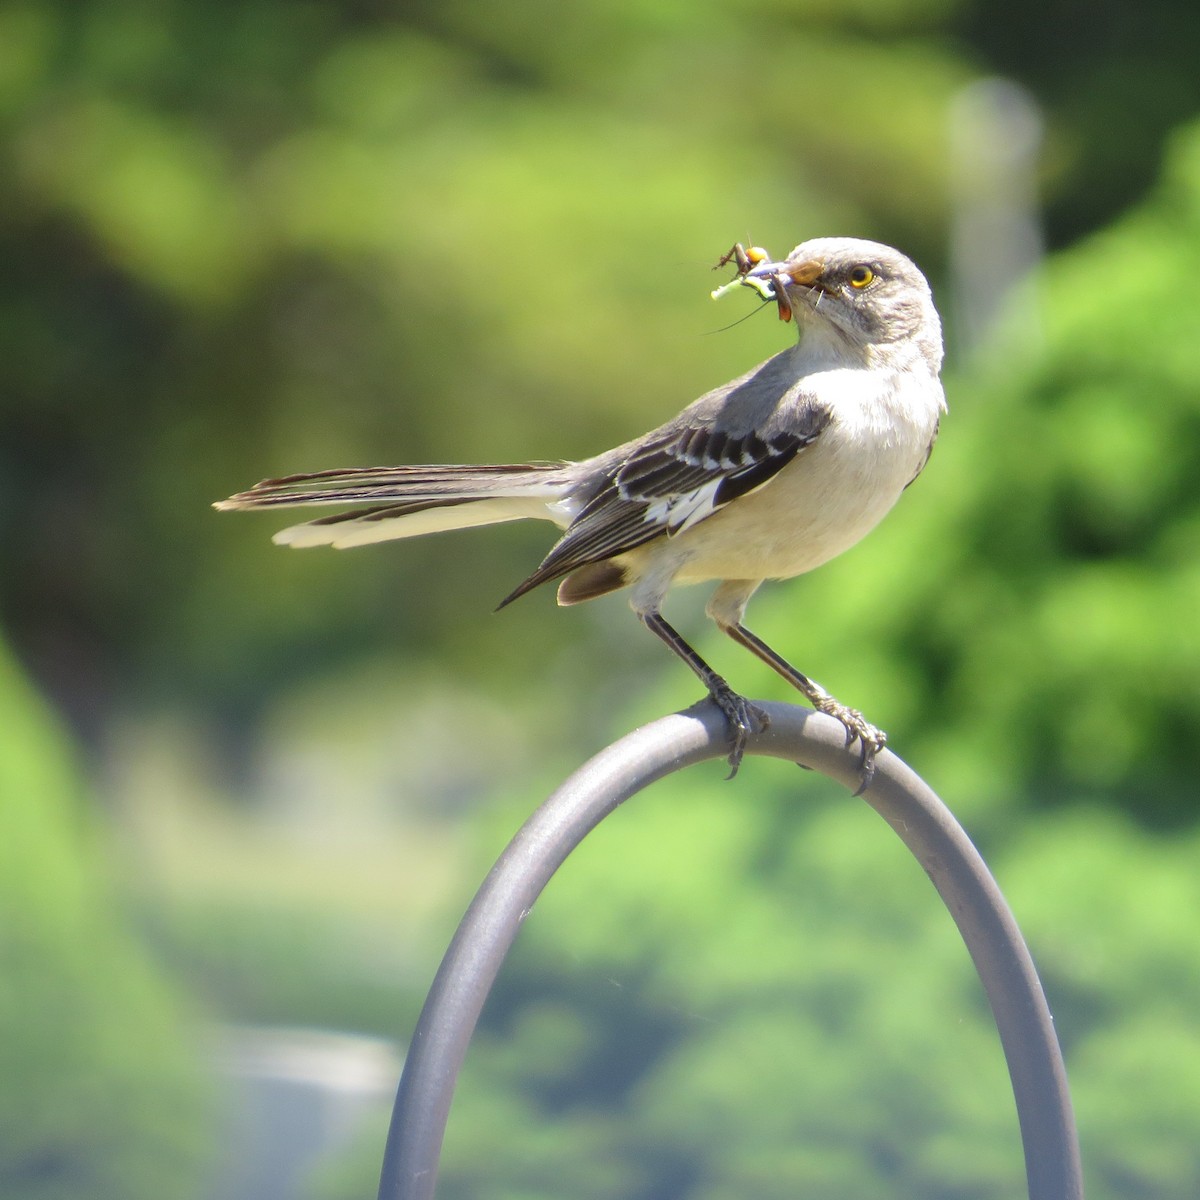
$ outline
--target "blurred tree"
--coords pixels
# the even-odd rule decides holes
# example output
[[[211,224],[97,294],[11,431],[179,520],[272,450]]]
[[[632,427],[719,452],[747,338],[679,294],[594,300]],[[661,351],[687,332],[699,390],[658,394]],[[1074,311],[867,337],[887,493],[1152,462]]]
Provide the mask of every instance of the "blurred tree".
[[[1190,1200],[1200,1186],[1200,978],[1196,834],[1143,826],[1194,824],[1193,748],[1200,737],[1200,481],[1200,408],[1191,353],[1200,300],[1186,284],[1200,269],[1200,125],[1178,132],[1163,182],[1144,206],[1049,264],[1040,285],[1047,321],[1041,346],[1000,344],[952,382],[951,414],[933,466],[881,535],[802,583],[763,595],[754,623],[850,697],[868,694],[898,713],[893,742],[968,816],[1040,963],[1071,1073],[1092,1200]],[[674,778],[614,815],[573,857],[538,906],[486,1013],[455,1104],[442,1189],[450,1197],[476,1196],[484,1186],[520,1197],[796,1196],[1000,1197],[1021,1191],[1020,1143],[999,1047],[967,957],[921,873],[873,816],[777,763],[750,763],[731,787],[712,769]],[[658,695],[640,698],[626,721],[663,709]],[[378,1146],[362,1156],[364,1176],[378,1165]],[[353,1195],[342,1177],[325,1195]]]
[[[1022,30],[1061,29],[1051,11],[927,0],[820,5],[589,3],[547,18],[544,4],[422,4],[389,15],[374,6],[257,1],[205,5],[23,0],[0,12],[0,261],[0,558],[0,605],[23,655],[83,729],[94,729],[113,694],[219,708],[234,726],[285,683],[390,641],[399,652],[510,671],[535,638],[550,656],[574,636],[571,624],[543,622],[537,600],[505,616],[505,638],[461,619],[460,596],[486,582],[498,598],[546,544],[537,532],[508,531],[338,563],[270,555],[258,523],[217,522],[206,503],[265,474],[343,462],[584,454],[630,433],[780,345],[767,320],[722,338],[699,337],[727,318],[704,306],[708,264],[735,235],[782,244],[821,228],[867,233],[903,244],[937,273],[943,253],[948,99],[978,70],[1001,67],[1028,82],[1051,108],[1054,201],[1071,235],[1130,194],[1096,187],[1097,151],[1150,161],[1165,123],[1196,87],[1183,38],[1164,38],[1168,0],[1138,10],[1135,45],[1164,47],[1152,73],[1122,65],[1112,4],[1066,55]],[[1142,97],[1121,122],[1080,123],[1133,88]],[[594,663],[621,653],[601,629]]]
[[[784,764],[754,761],[737,787],[725,786],[716,767],[698,768],[656,787],[612,816],[569,861],[533,911],[486,1010],[455,1095],[437,1195],[641,1200],[884,1195],[901,1200],[998,1200],[1024,1191],[1020,1138],[1000,1045],[966,953],[922,872],[873,813]],[[1195,955],[1199,841],[1149,833],[1095,805],[1069,813],[1032,815],[989,856],[1038,958],[1064,1046],[1081,1133],[1088,1196],[1098,1200],[1191,1200],[1200,1184],[1200,969]],[[315,1193],[324,1200],[345,1200],[369,1192],[380,1165],[381,1130],[376,1129]]]
[[[1200,11],[1195,6],[1164,0],[1131,6],[1119,0],[998,3],[994,0],[970,0],[955,6],[952,27],[995,71],[1022,81],[1034,92],[1048,113],[1054,136],[1047,162],[1047,225],[1051,245],[1062,246],[1099,227],[1145,195],[1159,174],[1164,139],[1174,127],[1200,113],[1200,78],[1191,67],[1192,49],[1200,38]]]
[[[62,737],[0,646],[0,967],[0,1192],[17,1200],[59,1200],[84,1195],[100,1200],[148,1200],[166,1195],[183,1198],[198,1193],[212,1132],[203,1087],[174,996],[124,929],[108,889],[93,864],[95,833],[81,809],[79,790]]]
[[[642,688],[656,661],[617,600],[546,621],[547,595],[506,612],[501,633],[482,616],[546,546],[545,530],[498,530],[342,559],[272,552],[263,523],[215,519],[207,503],[266,474],[360,461],[581,455],[630,434],[779,347],[790,332],[763,318],[720,337],[701,337],[730,316],[707,305],[708,265],[737,236],[781,248],[812,231],[860,232],[902,244],[939,276],[945,220],[945,112],[965,81],[999,68],[1027,83],[1048,111],[1051,241],[1061,246],[1141,195],[1169,123],[1198,110],[1191,14],[1164,0],[1125,10],[913,0],[796,4],[416,4],[395,15],[370,5],[17,0],[0,15],[0,602],[21,650],[83,729],[98,730],[120,703],[208,708],[236,727],[298,682],[373,655],[413,688],[413,659],[435,655],[519,714],[596,745],[612,726],[692,698],[687,679]],[[1197,1192],[1194,849],[1081,807],[1124,805],[1145,824],[1190,822],[1197,699],[1198,412],[1192,358],[1200,229],[1200,135],[1181,133],[1164,184],[1142,208],[1046,270],[1044,344],[1004,342],[951,378],[952,412],[932,469],[879,534],[851,555],[755,604],[755,627],[892,732],[895,745],[969,812],[1045,957],[1084,1116],[1094,1196],[1182,1200]],[[1017,1190],[1016,1141],[999,1060],[961,953],[918,875],[849,808],[790,809],[795,774],[777,766],[778,794],[747,807],[743,789],[663,791],[689,814],[685,838],[650,822],[615,826],[539,909],[521,971],[503,985],[452,1130],[446,1194],[475,1194],[504,1171],[519,1195],[796,1194],[1001,1195]],[[110,1091],[167,1098],[113,1133],[136,1179],[162,1180],[139,1131],[165,1121],[153,1143],[186,1175],[191,1131],[164,1124],[192,1102],[168,1045],[173,1024],[149,999],[145,1043],[161,1054],[144,1078],[134,1060]],[[376,1020],[384,1002],[311,996],[328,961],[298,972],[300,1000],[249,994],[254,1013]],[[9,1079],[57,1087],[55,1026],[15,1042]],[[75,1064],[108,1059],[107,1013],[79,1017]],[[56,1127],[88,1170],[88,1117],[69,1094]],[[77,941],[52,922],[31,941],[68,964]],[[233,921],[254,957],[285,923]],[[749,692],[776,682],[741,656],[730,675]],[[158,992],[136,964],[119,986]],[[394,699],[368,687],[353,714]],[[1020,803],[1060,809],[1010,821]],[[27,761],[18,720],[10,770]]]
[[[931,469],[881,534],[803,583],[806,609],[838,612],[809,662],[818,679],[836,676],[838,694],[889,696],[902,717],[891,725],[897,744],[961,805],[973,797],[1060,804],[1100,793],[1149,821],[1195,821],[1193,750],[1200,733],[1200,477],[1200,404],[1195,379],[1192,331],[1200,324],[1200,296],[1185,284],[1200,268],[1200,125],[1179,130],[1160,186],[1145,205],[1051,263],[1020,303],[1038,305],[1045,316],[1041,346],[1004,339],[948,386],[951,411]],[[785,647],[795,608],[784,594],[771,593],[755,612],[766,637]]]

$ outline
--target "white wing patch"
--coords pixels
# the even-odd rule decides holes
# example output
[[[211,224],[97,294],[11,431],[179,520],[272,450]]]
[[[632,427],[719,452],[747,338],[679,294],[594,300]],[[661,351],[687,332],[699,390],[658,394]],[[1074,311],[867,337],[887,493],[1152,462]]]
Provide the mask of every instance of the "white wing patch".
[[[647,507],[643,518],[644,522],[666,528],[669,534],[682,533],[707,517],[714,511],[716,494],[724,479],[719,476],[690,492],[662,497],[651,501]]]

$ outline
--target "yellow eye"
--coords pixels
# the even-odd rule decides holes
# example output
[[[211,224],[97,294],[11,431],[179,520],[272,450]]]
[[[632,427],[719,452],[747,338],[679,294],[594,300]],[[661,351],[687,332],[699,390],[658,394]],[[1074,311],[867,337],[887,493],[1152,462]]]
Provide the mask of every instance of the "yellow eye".
[[[872,269],[868,266],[864,264],[859,264],[852,269],[849,275],[849,281],[852,287],[860,290],[866,287],[874,281],[875,275]]]

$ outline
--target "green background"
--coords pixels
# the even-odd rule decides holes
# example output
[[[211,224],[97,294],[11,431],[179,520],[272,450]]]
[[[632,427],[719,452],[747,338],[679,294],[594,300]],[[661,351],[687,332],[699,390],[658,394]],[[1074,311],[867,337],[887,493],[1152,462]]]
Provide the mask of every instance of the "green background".
[[[949,414],[930,468],[878,533],[809,578],[763,589],[750,614],[756,632],[890,732],[892,745],[953,807],[993,867],[1039,962],[1068,1061],[1091,1200],[1192,1200],[1200,1190],[1200,857],[1194,761],[1200,733],[1200,79],[1194,67],[1200,8],[1168,0],[1082,4],[947,0],[336,3],[28,2],[0,6],[0,620],[8,647],[0,664],[0,1193],[14,1198],[203,1196],[221,1157],[220,1098],[203,1046],[213,1024],[305,1025],[405,1039],[443,948],[478,879],[535,802],[586,757],[637,723],[695,700],[693,679],[637,627],[620,596],[558,613],[548,592],[490,613],[549,545],[550,527],[504,527],[340,555],[274,550],[269,517],[216,517],[208,504],[265,476],[349,464],[581,457],[637,433],[785,344],[792,332],[739,296],[711,305],[712,263],[737,238],[783,253],[805,237],[840,232],[899,244],[926,268],[947,321]],[[455,1099],[439,1194],[448,1197],[1007,1197],[1021,1193],[1020,1139],[999,1047],[966,954],[922,873],[867,808],[787,764],[754,759],[730,785],[716,763],[655,787],[590,838],[537,905],[489,1006]],[[967,348],[961,291],[996,288],[988,255],[950,261],[955,202],[951,117],[969,84],[999,74],[1026,87],[1045,121],[1035,186],[1048,254],[986,339]],[[743,692],[790,700],[784,682],[703,627],[700,591],[673,599],[669,615]],[[383,1115],[306,1186],[325,1200],[373,1193]]]

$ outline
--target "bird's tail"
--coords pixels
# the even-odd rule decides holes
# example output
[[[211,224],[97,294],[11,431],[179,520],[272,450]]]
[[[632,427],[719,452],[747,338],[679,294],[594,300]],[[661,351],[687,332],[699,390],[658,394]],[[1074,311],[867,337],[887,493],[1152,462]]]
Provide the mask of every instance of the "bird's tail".
[[[278,531],[272,540],[296,548],[323,545],[344,548],[437,532],[527,518],[541,518],[565,524],[569,516],[555,507],[566,489],[566,464],[525,464],[521,465],[436,465],[332,470],[266,480],[213,506],[220,510],[283,508],[304,505],[344,505],[352,508]]]

